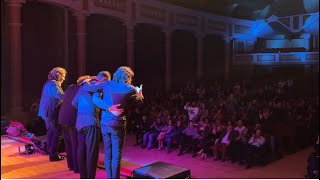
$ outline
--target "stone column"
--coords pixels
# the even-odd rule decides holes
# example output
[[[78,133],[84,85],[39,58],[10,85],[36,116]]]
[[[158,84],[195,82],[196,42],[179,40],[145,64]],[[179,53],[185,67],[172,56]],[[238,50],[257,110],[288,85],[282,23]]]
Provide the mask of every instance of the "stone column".
[[[134,25],[129,24],[128,23],[126,28],[127,30],[127,66],[129,66],[134,72]]]
[[[77,45],[77,51],[78,75],[85,75],[86,73],[86,22],[87,14],[85,13],[75,13],[76,20],[76,24],[77,28],[76,27]]]
[[[231,53],[231,49],[230,51],[231,48],[230,46],[231,44],[231,40],[228,38],[223,39],[225,40],[225,80],[229,80],[230,68]]]
[[[203,77],[203,41],[204,35],[202,34],[198,34],[196,35],[197,41],[197,80],[201,80]]]
[[[22,68],[21,45],[21,25],[22,27],[21,18],[21,11],[22,3],[26,2],[22,0],[6,0],[8,17],[8,37],[9,49],[8,47],[9,55],[9,61],[11,62],[10,66],[11,92],[10,97],[11,95],[10,109],[6,116],[7,119],[23,122],[21,123],[26,124],[30,121],[29,113],[24,112],[22,100]]]
[[[8,17],[9,47],[9,56],[11,64],[11,69],[10,78],[12,79],[11,84],[11,111],[14,112],[21,111],[23,110],[22,105],[22,69],[21,46],[21,12],[22,2],[24,1],[18,0],[6,0],[7,6]]]
[[[165,34],[165,88],[166,92],[169,92],[171,90],[172,86],[172,61],[171,63],[172,57],[171,59],[172,55],[171,47],[172,41],[172,32],[170,31],[166,31],[164,32]]]
[[[68,9],[66,8],[64,8],[64,66],[67,71],[68,71],[69,63],[69,20],[68,15],[69,17]]]

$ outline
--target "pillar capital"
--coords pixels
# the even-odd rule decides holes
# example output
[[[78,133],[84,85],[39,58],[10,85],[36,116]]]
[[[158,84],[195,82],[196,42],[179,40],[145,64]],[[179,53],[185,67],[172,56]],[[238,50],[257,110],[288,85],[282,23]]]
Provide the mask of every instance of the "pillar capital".
[[[223,38],[225,42],[231,42],[229,41],[233,40],[233,38],[228,36],[227,36],[223,37]]]
[[[127,30],[133,30],[135,28],[136,24],[136,23],[129,22],[125,22],[124,24]]]
[[[173,33],[173,29],[171,28],[163,28],[162,31],[164,33],[167,35],[171,35]]]
[[[91,15],[86,11],[75,11],[74,13],[73,11],[73,16],[75,16],[76,20],[79,21],[86,21],[87,17],[87,16]]]
[[[203,39],[205,39],[203,38],[207,35],[204,33],[195,33],[195,37],[200,40]]]
[[[13,27],[21,27],[22,25],[22,23],[17,23],[13,22],[15,23],[8,23],[8,26]]]
[[[7,0],[3,1],[8,5],[6,6],[20,6],[23,4],[21,3],[26,3],[26,0]]]

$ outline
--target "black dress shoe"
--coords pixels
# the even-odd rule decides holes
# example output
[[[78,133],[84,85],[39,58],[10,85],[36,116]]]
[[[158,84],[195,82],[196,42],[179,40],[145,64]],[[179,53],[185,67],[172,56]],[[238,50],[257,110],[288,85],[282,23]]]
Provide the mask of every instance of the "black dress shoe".
[[[167,154],[171,153],[171,152],[168,148],[166,151]]]
[[[58,161],[64,160],[64,157],[59,155],[56,156],[51,158],[49,158],[50,163],[51,162],[56,161]]]

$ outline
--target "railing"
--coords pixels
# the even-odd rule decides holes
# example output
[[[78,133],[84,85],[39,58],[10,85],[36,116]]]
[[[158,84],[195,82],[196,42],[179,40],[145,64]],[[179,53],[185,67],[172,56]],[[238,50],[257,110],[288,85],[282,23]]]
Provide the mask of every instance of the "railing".
[[[197,11],[166,3],[154,0],[67,0],[69,1],[61,0],[38,0],[44,2],[66,7],[75,12],[83,12],[89,15],[92,14],[98,14],[112,16],[124,22],[124,24],[128,24],[133,25],[139,23],[146,23],[158,26],[165,30],[169,29],[172,30],[184,30],[191,31],[197,34],[214,34],[226,37],[250,39],[254,39],[253,30],[252,30],[255,25],[254,21],[239,19],[216,15],[210,13]]]
[[[262,65],[271,64],[269,65],[276,64],[318,64],[319,62],[319,52],[292,52],[288,53],[258,53],[244,54],[240,54],[234,55],[233,60],[233,64],[238,65],[246,65],[250,64],[255,65]]]

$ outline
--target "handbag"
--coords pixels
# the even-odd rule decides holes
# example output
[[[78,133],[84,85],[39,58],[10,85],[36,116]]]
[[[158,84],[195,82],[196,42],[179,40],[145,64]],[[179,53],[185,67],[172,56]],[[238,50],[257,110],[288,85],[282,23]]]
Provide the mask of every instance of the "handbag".
[[[20,132],[18,128],[14,126],[11,126],[11,125],[7,128],[6,133],[10,136],[11,136],[15,137],[21,134],[20,133]]]

